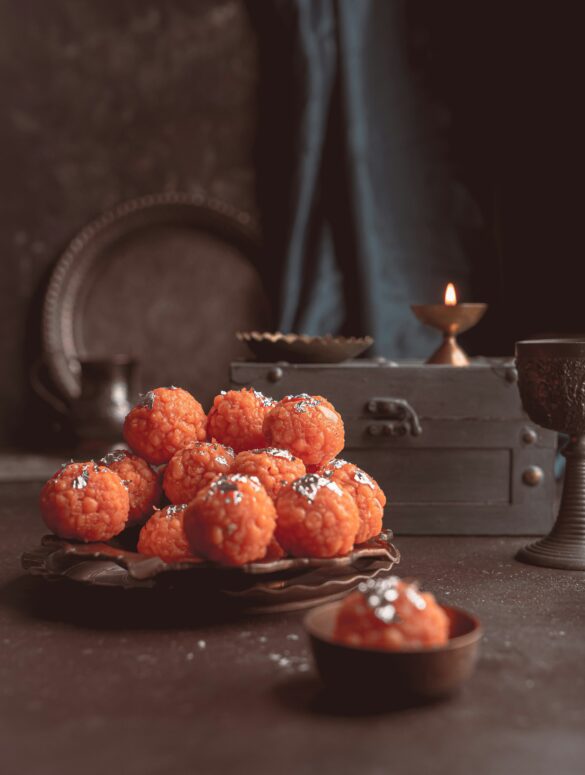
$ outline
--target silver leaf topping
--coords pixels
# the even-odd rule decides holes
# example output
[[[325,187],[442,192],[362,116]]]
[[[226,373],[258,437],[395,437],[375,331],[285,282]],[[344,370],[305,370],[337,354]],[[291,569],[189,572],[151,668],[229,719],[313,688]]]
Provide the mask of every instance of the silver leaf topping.
[[[251,453],[256,454],[265,454],[269,455],[273,457],[282,458],[292,462],[296,459],[294,455],[289,451],[285,449],[277,448],[264,448],[262,449],[256,449],[250,450]]]
[[[65,462],[60,465],[60,469],[56,474],[54,477],[56,479],[60,479],[63,474],[68,466],[74,463],[74,459],[71,459],[67,462]]]
[[[390,624],[399,620],[395,607],[391,603],[383,606],[379,606],[375,611],[376,618],[378,618],[386,624]]]
[[[166,517],[169,518],[175,516],[186,509],[188,504],[184,504],[172,505],[166,507]]]
[[[246,475],[237,473],[229,475],[229,479],[238,482],[247,482],[252,484],[253,488],[257,490],[262,488],[259,478],[253,475]]]
[[[400,620],[395,607],[395,603],[399,596],[398,584],[400,580],[397,576],[390,576],[370,579],[358,585],[358,590],[364,597],[365,601],[376,617],[386,624],[396,623]],[[423,610],[426,606],[426,602],[418,590],[416,582],[405,582],[405,595],[418,610]]]
[[[72,484],[72,488],[76,490],[81,490],[87,487],[89,479],[89,470],[88,466],[83,466],[81,473],[73,479]]]
[[[292,482],[291,486],[295,492],[299,493],[309,501],[313,502],[320,489],[326,488],[334,492],[338,495],[343,495],[341,488],[334,482],[327,478],[314,474],[308,474]]]
[[[148,410],[152,410],[154,405],[155,399],[156,397],[154,391],[149,391],[144,394],[140,394],[137,406],[147,408]]]
[[[411,603],[419,610],[425,610],[427,603],[419,592],[418,586],[415,582],[411,582],[413,583],[408,584],[406,591],[406,595]]]
[[[229,467],[230,464],[228,462],[224,456],[218,455],[215,459],[217,463],[222,466]]]
[[[376,617],[386,624],[396,623],[399,619],[394,604],[399,595],[397,586],[400,579],[394,575],[388,577],[372,578],[358,585],[358,590],[364,597],[365,602],[372,611]]]
[[[362,470],[358,468],[354,474],[354,480],[360,484],[363,484],[369,487],[373,490],[376,488],[371,478]]]
[[[346,460],[339,458],[335,458],[328,464],[328,468],[340,469],[349,464]]]
[[[255,489],[260,489],[261,485],[259,479],[254,476],[247,476],[239,474],[231,474],[233,475],[220,476],[213,480],[209,487],[206,498],[209,499],[212,495],[219,494],[223,495],[225,502],[237,504],[241,502],[243,498],[243,494],[239,490],[238,484],[242,482],[247,482],[252,484]]]
[[[237,482],[230,481],[227,477],[220,476],[211,483],[209,487],[209,494],[213,494],[218,493],[225,494],[239,490],[238,488]]]
[[[270,397],[266,396],[261,392],[253,389],[253,393],[256,398],[259,399],[264,406],[272,406],[276,403],[274,399]]]
[[[118,449],[110,452],[100,459],[100,463],[106,466],[119,462],[125,459],[128,453],[124,450]]]
[[[311,397],[295,402],[294,409],[295,413],[305,413],[309,407],[315,407],[320,406],[321,402]]]

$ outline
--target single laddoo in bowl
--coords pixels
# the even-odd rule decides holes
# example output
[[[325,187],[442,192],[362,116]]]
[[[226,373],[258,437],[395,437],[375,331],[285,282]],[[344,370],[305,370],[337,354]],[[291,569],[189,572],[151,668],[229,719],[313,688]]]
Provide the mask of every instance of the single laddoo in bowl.
[[[477,661],[482,631],[478,618],[462,609],[439,604],[431,593],[421,593],[418,583],[393,576],[380,576],[363,582],[343,600],[315,608],[305,617],[305,626],[309,635],[317,669],[328,690],[352,701],[375,706],[398,705],[435,700],[452,694],[471,676]]]

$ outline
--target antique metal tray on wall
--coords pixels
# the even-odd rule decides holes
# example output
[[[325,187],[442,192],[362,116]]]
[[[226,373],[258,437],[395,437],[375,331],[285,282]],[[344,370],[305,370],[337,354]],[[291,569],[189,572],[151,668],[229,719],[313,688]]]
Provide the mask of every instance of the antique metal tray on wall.
[[[268,303],[254,263],[258,246],[258,233],[251,217],[203,194],[163,193],[138,198],[118,205],[82,229],[56,263],[46,294],[43,315],[43,345],[51,377],[65,398],[75,398],[79,392],[78,360],[105,357],[122,352],[140,359],[143,386],[174,383],[190,388],[204,403],[224,384],[229,360],[246,353],[246,347],[235,340],[234,331],[262,326],[267,322]]]

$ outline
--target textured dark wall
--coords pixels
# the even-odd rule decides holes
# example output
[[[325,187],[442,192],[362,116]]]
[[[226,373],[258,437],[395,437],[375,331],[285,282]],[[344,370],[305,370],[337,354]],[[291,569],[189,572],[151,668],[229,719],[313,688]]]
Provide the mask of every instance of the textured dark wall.
[[[0,219],[0,365],[0,444],[18,429],[26,402],[26,362],[32,357],[38,332],[39,292],[48,269],[72,236],[99,212],[127,198],[156,191],[202,189],[244,210],[255,210],[252,156],[257,77],[256,44],[244,5],[236,0],[118,0],[109,3],[92,0],[0,0]]]
[[[270,148],[284,164],[295,157],[282,132],[266,132],[266,117],[278,112],[292,120],[291,95],[268,57],[262,75],[275,79],[277,99],[266,100],[265,89],[259,88],[258,42],[280,47],[280,55],[294,60],[294,49],[279,40],[265,12],[272,7],[295,8],[293,0],[102,0],[0,0],[0,325],[0,444],[13,436],[34,404],[27,394],[27,365],[37,352],[41,291],[51,264],[75,233],[98,213],[125,199],[152,191],[201,189],[245,210],[255,211],[255,166],[261,172]],[[515,339],[541,332],[584,332],[581,268],[583,250],[581,149],[580,94],[582,51],[576,4],[411,0],[403,5],[410,19],[412,68],[436,130],[432,138],[424,131],[414,135],[422,153],[442,136],[452,156],[452,166],[477,203],[491,241],[465,247],[478,278],[476,298],[488,298],[493,303],[483,325],[477,327],[471,352],[510,353]],[[288,188],[280,175],[268,196],[281,202]],[[492,290],[479,269],[485,265],[498,274]],[[279,255],[267,248],[264,271],[279,264]],[[281,228],[281,221],[265,217],[265,227]],[[256,116],[264,130],[255,146]],[[261,35],[251,29],[250,10]],[[373,87],[386,88],[386,75]]]

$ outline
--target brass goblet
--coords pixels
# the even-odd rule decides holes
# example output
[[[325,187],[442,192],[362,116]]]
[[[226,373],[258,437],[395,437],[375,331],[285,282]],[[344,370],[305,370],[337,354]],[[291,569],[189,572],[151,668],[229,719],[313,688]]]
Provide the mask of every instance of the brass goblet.
[[[537,425],[569,435],[570,440],[563,452],[567,462],[560,509],[554,526],[548,536],[520,550],[516,558],[527,563],[553,568],[576,570],[585,570],[585,340],[551,339],[551,340],[523,341],[516,343],[516,359],[519,389],[525,411]]]
[[[443,334],[443,342],[425,363],[429,364],[439,364],[457,366],[467,366],[469,362],[467,355],[457,342],[456,336],[475,326],[483,316],[487,308],[487,304],[479,303],[420,305],[411,305],[411,309],[417,318],[424,324],[439,329]]]

